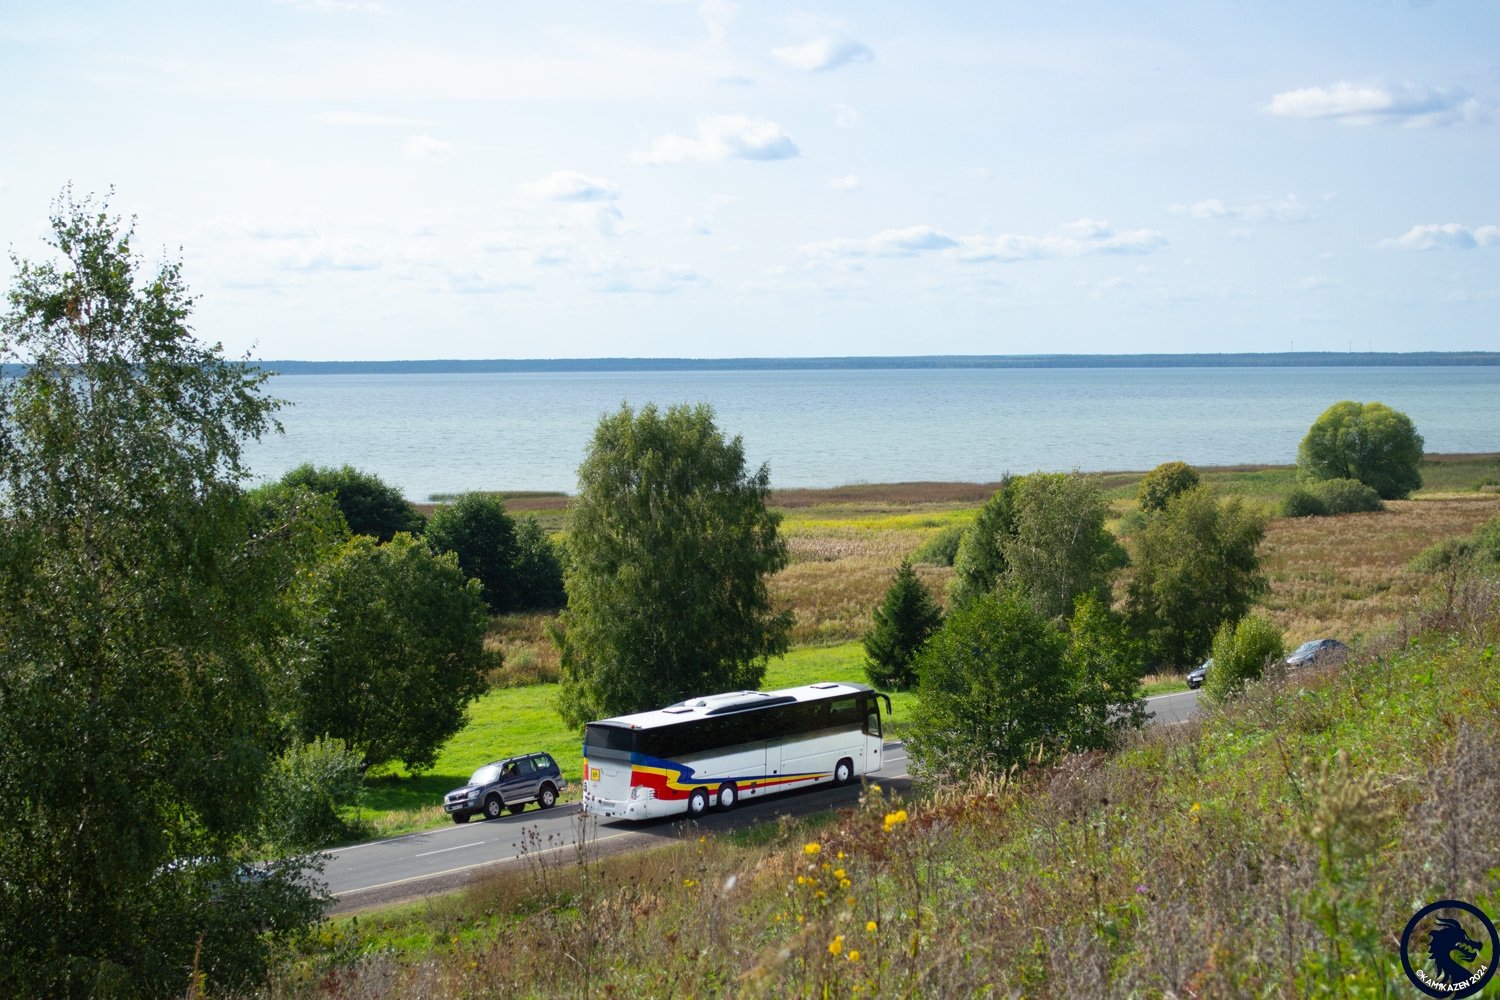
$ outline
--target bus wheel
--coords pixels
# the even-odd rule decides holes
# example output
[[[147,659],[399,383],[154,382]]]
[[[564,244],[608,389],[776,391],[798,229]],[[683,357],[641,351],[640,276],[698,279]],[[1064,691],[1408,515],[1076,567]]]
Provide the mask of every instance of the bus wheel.
[[[697,817],[702,815],[707,811],[709,804],[708,795],[704,789],[699,788],[693,790],[690,794],[688,802],[688,813],[692,816]]]
[[[737,788],[733,783],[722,785],[718,793],[717,800],[717,804],[720,809],[726,811],[732,809],[737,801]]]
[[[840,760],[836,766],[834,774],[836,785],[844,785],[851,781],[853,777],[853,767],[852,760],[846,758]]]

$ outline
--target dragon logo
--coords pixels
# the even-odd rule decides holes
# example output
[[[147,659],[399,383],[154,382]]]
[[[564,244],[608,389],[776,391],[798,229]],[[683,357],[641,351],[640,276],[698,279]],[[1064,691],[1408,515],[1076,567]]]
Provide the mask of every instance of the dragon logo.
[[[1479,994],[1493,975],[1495,956],[1500,950],[1500,939],[1492,922],[1477,906],[1456,900],[1443,900],[1425,907],[1411,918],[1401,939],[1401,958],[1406,973],[1412,984],[1428,996],[1461,998]],[[1414,967],[1411,955],[1415,949],[1420,957],[1420,942],[1426,938],[1426,961]],[[1477,925],[1483,927],[1489,941],[1476,940],[1469,931]]]

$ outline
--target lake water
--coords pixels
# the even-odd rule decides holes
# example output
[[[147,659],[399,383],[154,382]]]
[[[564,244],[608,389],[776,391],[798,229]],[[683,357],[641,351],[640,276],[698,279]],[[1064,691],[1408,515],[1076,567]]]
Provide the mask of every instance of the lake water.
[[[420,503],[433,493],[472,490],[576,490],[576,472],[599,416],[621,404],[710,403],[722,431],[742,435],[750,465],[767,462],[774,487],[825,487],[859,482],[992,481],[1010,472],[1148,469],[1167,459],[1199,464],[1290,463],[1310,423],[1334,401],[1380,401],[1410,415],[1431,452],[1500,451],[1500,367],[1350,368],[850,370],[796,371],[292,375],[273,378],[269,391],[295,404],[280,413],[286,433],[251,446],[247,458],[258,477],[273,478],[299,463],[355,466],[378,474]]]

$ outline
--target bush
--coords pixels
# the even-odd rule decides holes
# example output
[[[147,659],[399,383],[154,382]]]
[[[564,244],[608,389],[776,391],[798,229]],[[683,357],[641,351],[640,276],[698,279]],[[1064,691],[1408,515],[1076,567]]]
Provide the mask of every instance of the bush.
[[[1294,486],[1284,494],[1278,509],[1279,517],[1296,518],[1312,516],[1325,516],[1329,514],[1328,506],[1321,497],[1300,486]]]
[[[362,796],[361,756],[350,749],[343,740],[330,737],[318,737],[309,742],[297,740],[282,754],[267,777],[265,820],[267,839],[280,850],[290,853],[312,850],[341,839],[347,839],[356,832],[356,827],[346,822],[341,814],[343,808],[358,805]]]
[[[483,600],[494,614],[503,614],[520,607],[520,589],[517,569],[520,556],[516,525],[499,496],[485,493],[465,493],[452,502],[439,506],[428,521],[426,535],[427,544],[434,554],[453,552],[464,575],[481,583]]]
[[[1500,567],[1500,516],[1482,524],[1467,536],[1446,539],[1425,549],[1412,560],[1409,567],[1415,571],[1429,573],[1443,572],[1453,568],[1469,568],[1482,572],[1491,572]]]
[[[1374,489],[1382,499],[1404,499],[1423,484],[1419,468],[1423,455],[1423,439],[1408,416],[1378,402],[1363,404],[1351,401],[1342,401],[1329,408],[1316,420],[1299,446],[1297,463],[1305,475],[1316,480],[1355,479]]]
[[[942,621],[942,613],[907,561],[902,561],[881,605],[874,612],[872,625],[862,639],[867,658],[864,668],[870,683],[878,688],[910,689],[918,680],[913,661]]]
[[[1313,487],[1317,497],[1323,502],[1329,514],[1336,515],[1359,512],[1382,511],[1386,509],[1378,493],[1372,488],[1356,480],[1350,479],[1334,479],[1319,483]]]
[[[997,774],[1036,755],[1042,745],[1055,747],[1066,739],[1074,688],[1067,665],[1068,641],[1024,596],[1006,590],[983,594],[950,615],[941,629],[931,638],[919,658],[920,694],[908,743],[912,759],[923,773],[962,777],[984,770]]]
[[[964,535],[965,529],[958,525],[948,525],[924,542],[913,555],[911,561],[916,563],[943,566],[954,566],[958,550]]]
[[[1173,461],[1159,465],[1144,477],[1138,486],[1137,495],[1139,510],[1148,513],[1164,509],[1170,499],[1190,489],[1198,487],[1201,481],[1196,469],[1182,461]]]
[[[1205,676],[1204,689],[1212,701],[1222,703],[1240,692],[1247,683],[1261,678],[1268,663],[1281,660],[1286,653],[1282,634],[1270,621],[1255,615],[1248,615],[1236,623],[1225,622],[1215,636],[1212,647],[1213,664]]]
[[[564,568],[559,547],[553,543],[534,515],[529,515],[519,521],[516,533],[517,556],[515,565],[516,595],[519,606],[524,609],[557,609],[565,606],[567,600],[564,585]]]
[[[364,472],[346,464],[340,468],[316,467],[309,463],[288,471],[279,481],[267,489],[305,487],[317,494],[332,494],[352,534],[373,536],[382,542],[389,542],[397,532],[422,533],[425,521],[421,514],[408,502],[399,488],[386,483],[373,473]]]

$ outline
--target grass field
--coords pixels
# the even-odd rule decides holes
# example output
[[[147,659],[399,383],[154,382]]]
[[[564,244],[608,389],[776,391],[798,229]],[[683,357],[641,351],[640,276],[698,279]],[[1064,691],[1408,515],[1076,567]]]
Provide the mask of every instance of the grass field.
[[[774,688],[825,680],[863,680],[859,643],[898,563],[948,524],[968,525],[996,484],[908,483],[775,492],[773,501],[781,512],[792,564],[770,582],[773,601],[794,610],[793,653],[771,664],[764,686]],[[1500,476],[1500,455],[1429,456],[1422,469],[1428,488],[1411,501],[1392,502],[1386,512],[1317,518],[1271,520],[1261,554],[1271,587],[1261,607],[1286,634],[1289,645],[1324,635],[1354,642],[1384,627],[1432,586],[1432,579],[1406,569],[1412,555],[1439,539],[1464,533],[1500,511],[1500,492],[1473,490],[1475,482]],[[580,735],[566,730],[551,705],[556,685],[531,681],[555,679],[558,655],[545,634],[546,616],[518,615],[496,620],[489,644],[504,651],[508,665],[492,679],[497,686],[472,707],[472,723],[446,746],[432,772],[414,777],[398,770],[369,778],[364,817],[380,835],[446,822],[438,806],[442,793],[461,784],[478,765],[515,753],[546,749],[557,757],[573,787],[564,798],[576,796],[581,757]],[[1202,467],[1203,478],[1225,495],[1238,495],[1269,508],[1297,478],[1291,466]],[[1100,473],[1099,484],[1111,494],[1117,515],[1131,508],[1140,472]],[[535,506],[556,524],[564,523],[566,498],[553,495],[508,499],[513,509]],[[918,565],[919,577],[941,598],[952,569]],[[1148,679],[1148,695],[1183,688],[1179,678],[1164,676]],[[896,728],[905,720],[910,696],[896,696]]]

